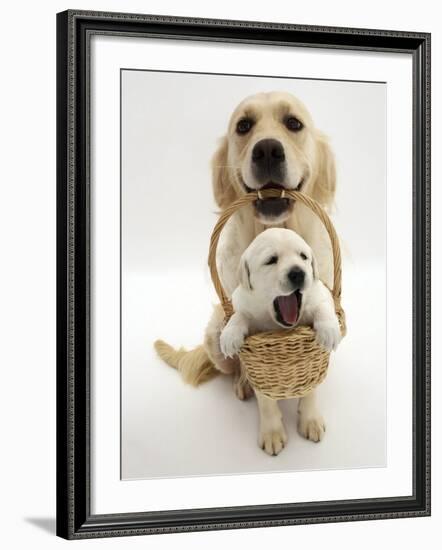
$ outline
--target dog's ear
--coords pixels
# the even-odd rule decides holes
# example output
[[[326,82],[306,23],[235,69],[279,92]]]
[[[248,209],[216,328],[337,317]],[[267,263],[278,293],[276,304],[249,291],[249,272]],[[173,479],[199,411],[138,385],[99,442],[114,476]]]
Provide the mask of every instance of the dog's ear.
[[[311,259],[312,267],[312,271],[314,280],[318,280],[319,278],[319,273],[317,261],[315,256],[312,253],[312,261]]]
[[[332,205],[334,198],[336,187],[336,167],[334,154],[326,137],[322,132],[317,131],[316,138],[316,163],[312,172],[313,181],[311,195],[317,201],[323,206],[328,207]]]
[[[212,159],[212,183],[215,200],[218,206],[222,209],[226,208],[230,204],[236,199],[236,194],[230,179],[230,174],[228,168],[228,142],[227,137],[223,137],[219,146]]]
[[[246,259],[242,257],[239,264],[239,276],[240,284],[246,289],[250,291],[254,289],[251,283],[250,271],[249,266]]]

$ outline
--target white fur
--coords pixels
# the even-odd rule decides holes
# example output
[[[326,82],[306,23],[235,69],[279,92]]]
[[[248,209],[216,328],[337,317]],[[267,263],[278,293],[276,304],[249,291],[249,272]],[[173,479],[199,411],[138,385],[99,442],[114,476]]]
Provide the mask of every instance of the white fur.
[[[303,269],[305,273],[305,282],[302,291],[302,302],[301,313],[297,324],[313,326],[316,332],[317,341],[329,351],[335,350],[341,338],[339,326],[330,292],[320,280],[314,276],[312,263],[314,259],[310,248],[301,237],[289,229],[271,228],[258,235],[244,253],[240,259],[241,282],[232,294],[232,301],[235,312],[221,333],[221,350],[227,358],[238,354],[246,336],[258,332],[283,328],[276,319],[274,314],[273,301],[277,296],[291,294],[293,288],[287,276],[288,271],[295,266]],[[265,260],[274,255],[278,257],[278,263],[271,265],[264,265]],[[247,283],[246,265],[248,266],[252,288]],[[307,260],[303,260],[300,255],[301,251],[307,256]]]
[[[294,288],[288,277],[288,272],[295,267],[302,269],[305,274],[304,283],[301,290],[302,296],[301,308],[297,324],[313,326],[318,343],[329,351],[335,350],[340,342],[341,335],[332,297],[330,292],[317,276],[317,270],[312,250],[298,234],[289,229],[271,228],[258,235],[241,256],[238,278],[241,282],[234,291],[232,297],[234,313],[222,331],[220,338],[220,348],[225,357],[232,358],[238,354],[247,336],[259,332],[284,328],[276,318],[273,302],[277,296],[292,294]],[[286,443],[287,437],[282,421],[282,416],[277,403],[256,391],[260,415],[259,445],[269,454],[278,454]],[[314,441],[321,441],[325,430],[324,421],[317,407],[314,392],[300,400],[298,428],[303,436]],[[276,263],[267,266],[267,260],[273,256],[277,257]]]
[[[285,152],[287,173],[282,185],[285,189],[298,189],[314,199],[326,209],[330,208],[334,201],[336,182],[335,161],[333,151],[325,135],[316,127],[312,115],[299,99],[288,93],[277,92],[259,93],[244,99],[233,111],[226,131],[212,159],[213,187],[215,201],[220,209],[224,209],[236,199],[247,192],[245,185],[251,189],[259,189],[261,184],[255,179],[251,166],[251,156],[254,145],[261,139],[277,139],[283,146]],[[223,287],[229,298],[239,283],[238,268],[240,257],[256,236],[268,227],[282,227],[294,230],[304,238],[314,251],[321,280],[331,287],[333,281],[333,267],[330,241],[320,221],[308,208],[296,201],[292,210],[278,217],[269,218],[258,215],[252,206],[242,208],[231,217],[221,235],[217,250],[217,267]],[[219,336],[224,325],[222,310],[219,306],[214,312],[205,337],[205,348],[210,359],[218,370],[228,373],[234,371],[234,386],[237,396],[242,399],[252,394],[252,389],[238,379],[238,357],[226,359],[221,351]],[[304,418],[314,419],[315,426],[323,426],[323,421],[313,394],[300,399],[299,410]],[[251,116],[255,123],[247,134],[239,136],[235,129],[238,121],[243,116]],[[288,114],[293,115],[304,124],[301,132],[289,132],[285,126],[283,117]],[[320,335],[324,335],[322,343],[329,346],[333,344],[326,326],[318,326]],[[299,432],[306,437],[317,441],[316,430],[303,429],[300,424]],[[261,404],[265,399],[257,399]]]

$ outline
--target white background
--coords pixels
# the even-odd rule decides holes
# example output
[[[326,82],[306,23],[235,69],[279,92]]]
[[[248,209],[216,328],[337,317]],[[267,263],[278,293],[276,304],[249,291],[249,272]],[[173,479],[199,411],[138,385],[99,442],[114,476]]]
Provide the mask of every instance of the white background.
[[[142,71],[122,71],[122,478],[129,479],[211,474],[377,467],[386,467],[386,218],[386,84],[299,79],[265,78]],[[289,400],[284,408],[284,420],[289,436],[289,444],[277,458],[267,456],[257,445],[258,415],[256,400],[240,404],[233,394],[231,377],[213,381],[198,390],[185,386],[175,372],[165,366],[153,348],[154,339],[163,338],[177,347],[200,345],[216,297],[208,273],[207,262],[210,234],[217,220],[209,163],[235,106],[246,96],[271,89],[292,92],[308,106],[316,126],[329,136],[338,167],[338,189],[333,219],[343,246],[343,304],[347,315],[348,335],[332,358],[328,377],[318,390],[321,408],[326,420],[327,434],[319,446],[305,440],[296,433],[296,401]],[[113,181],[96,170],[93,186],[103,185],[108,194]],[[411,270],[410,263],[404,258],[400,276]],[[407,316],[410,304],[400,301],[403,316]],[[292,57],[292,64],[300,66],[300,59]],[[405,181],[397,188],[405,194]],[[97,239],[95,247],[108,246]],[[105,360],[107,373],[112,365]]]
[[[3,425],[2,466],[2,541],[7,548],[18,548],[27,545],[44,548],[59,547],[67,542],[53,538],[55,485],[55,134],[55,12],[73,6],[63,2],[54,2],[36,6],[26,1],[20,9],[4,8],[5,27],[2,36],[3,73],[10,76],[1,87],[3,160],[1,213],[3,258],[2,267],[2,319],[4,335],[2,361],[4,372],[1,405]],[[396,544],[409,549],[429,542],[430,537],[440,536],[442,519],[440,474],[441,450],[441,410],[438,395],[442,379],[437,367],[441,361],[439,332],[441,317],[440,289],[433,285],[433,323],[435,336],[433,350],[433,518],[387,521],[189,534],[76,543],[92,546],[109,546],[170,548],[178,545],[187,548],[238,546],[248,544],[263,548],[280,544],[309,544],[316,549],[334,539],[343,548],[371,548],[376,544]],[[439,151],[442,146],[440,129],[441,113],[437,98],[441,96],[441,31],[436,2],[402,2],[400,11],[396,5],[374,0],[368,10],[355,10],[353,2],[341,1],[291,4],[280,0],[268,4],[225,2],[215,5],[189,0],[185,3],[153,0],[148,4],[138,1],[76,2],[75,8],[102,9],[246,19],[330,25],[433,31],[433,151]],[[440,187],[433,185],[433,281],[441,280]],[[441,175],[441,160],[434,155],[433,182],[439,182]]]

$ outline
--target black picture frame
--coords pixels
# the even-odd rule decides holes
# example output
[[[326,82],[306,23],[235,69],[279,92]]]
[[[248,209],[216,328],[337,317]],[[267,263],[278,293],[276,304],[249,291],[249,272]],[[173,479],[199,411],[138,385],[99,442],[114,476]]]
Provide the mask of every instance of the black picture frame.
[[[426,33],[323,27],[242,21],[234,21],[68,10],[57,15],[57,535],[70,539],[223,529],[424,516],[430,515],[430,35]],[[112,35],[151,36],[170,39],[235,42],[247,43],[405,53],[411,54],[413,61],[413,419],[413,496],[372,499],[245,506],[237,507],[91,515],[90,504],[90,300],[89,275],[90,257],[89,234],[91,212],[89,198],[89,131],[88,62],[90,37],[97,33]]]

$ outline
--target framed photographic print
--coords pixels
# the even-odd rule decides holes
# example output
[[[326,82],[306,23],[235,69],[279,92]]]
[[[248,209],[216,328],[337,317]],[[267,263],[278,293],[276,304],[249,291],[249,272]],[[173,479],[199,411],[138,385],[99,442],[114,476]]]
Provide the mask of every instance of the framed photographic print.
[[[57,356],[57,534],[68,539],[421,516],[430,514],[430,37],[428,33],[322,27],[67,10],[57,15],[58,349]]]

